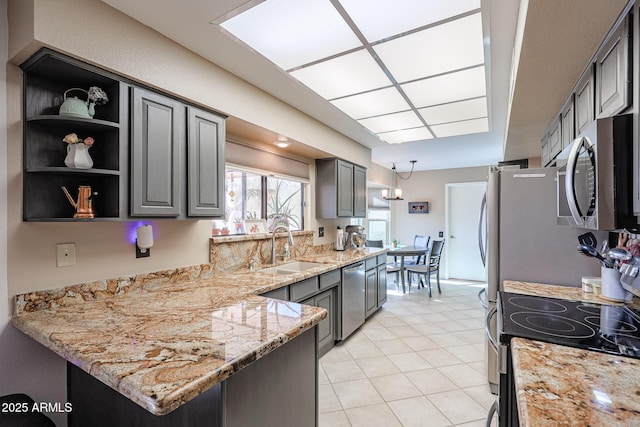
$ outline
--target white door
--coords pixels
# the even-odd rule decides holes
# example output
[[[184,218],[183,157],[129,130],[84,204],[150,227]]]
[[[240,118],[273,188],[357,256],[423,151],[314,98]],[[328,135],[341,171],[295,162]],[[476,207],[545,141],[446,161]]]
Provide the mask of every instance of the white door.
[[[472,183],[446,184],[446,233],[447,239],[445,245],[447,255],[445,261],[446,265],[447,277],[454,279],[459,279],[481,281],[486,281],[486,271],[481,259],[478,241],[478,224],[481,204],[486,188],[486,182],[476,182]]]

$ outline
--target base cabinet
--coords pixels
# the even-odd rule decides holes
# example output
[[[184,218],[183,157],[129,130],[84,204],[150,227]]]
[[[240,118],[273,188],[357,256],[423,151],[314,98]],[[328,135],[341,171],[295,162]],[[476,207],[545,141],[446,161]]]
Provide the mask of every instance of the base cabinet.
[[[333,288],[304,301],[302,301],[302,304],[315,306],[326,309],[328,314],[326,318],[321,321],[317,326],[318,330],[317,338],[318,352],[318,356],[321,357],[335,346],[336,316],[337,309],[336,304],[337,288]]]
[[[374,313],[387,301],[386,258],[386,253],[366,260],[367,269],[365,273],[365,301],[366,317],[368,317]]]
[[[378,293],[378,272],[377,268],[373,268],[365,271],[365,316],[368,317],[376,311],[378,307],[377,295]]]
[[[268,427],[317,427],[318,412],[317,399],[318,384],[317,380],[318,366],[316,350],[316,328],[314,327],[258,360],[166,415],[157,417],[72,364],[67,363],[68,397],[73,409],[68,415],[68,427],[192,427],[196,426],[229,427],[263,426]]]
[[[327,310],[327,317],[320,322],[317,326],[318,331],[317,336],[318,357],[321,357],[334,347],[341,325],[340,309],[341,305],[340,300],[341,279],[340,270],[335,270],[330,272],[326,273],[297,282],[290,285],[261,294],[261,296],[283,300],[298,302],[305,305],[320,307]]]

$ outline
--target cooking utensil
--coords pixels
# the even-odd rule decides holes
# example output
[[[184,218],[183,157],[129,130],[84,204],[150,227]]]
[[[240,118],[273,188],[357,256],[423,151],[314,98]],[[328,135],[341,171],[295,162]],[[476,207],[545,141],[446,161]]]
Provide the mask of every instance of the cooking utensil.
[[[582,245],[597,247],[597,240],[595,236],[592,232],[588,232],[578,236],[578,242]]]
[[[631,259],[632,258],[632,254],[627,250],[623,248],[611,248],[607,253],[607,259],[621,261],[627,261]]]
[[[595,247],[581,244],[577,246],[578,250],[585,255],[597,258],[605,268],[613,268],[613,263],[609,260],[605,258],[599,253]]]

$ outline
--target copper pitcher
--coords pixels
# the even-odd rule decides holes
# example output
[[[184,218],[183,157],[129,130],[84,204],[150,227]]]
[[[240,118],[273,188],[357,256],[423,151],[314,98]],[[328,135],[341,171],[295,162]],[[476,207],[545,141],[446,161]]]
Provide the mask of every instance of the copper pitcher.
[[[94,218],[93,206],[92,199],[94,195],[97,195],[97,193],[92,193],[90,186],[85,186],[81,185],[78,189],[78,198],[75,202],[65,186],[61,187],[67,198],[71,204],[76,210],[76,212],[73,217],[76,218]]]

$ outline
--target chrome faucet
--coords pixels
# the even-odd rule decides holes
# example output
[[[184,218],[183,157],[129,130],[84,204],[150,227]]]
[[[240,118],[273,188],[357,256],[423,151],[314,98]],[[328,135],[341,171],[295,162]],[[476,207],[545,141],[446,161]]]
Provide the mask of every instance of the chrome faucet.
[[[290,253],[290,247],[294,245],[294,240],[291,232],[288,227],[282,225],[278,225],[273,231],[272,238],[272,252],[271,263],[275,265],[277,261],[277,257],[281,257],[285,260],[289,259]],[[285,244],[284,249],[284,254],[276,254],[276,242],[275,244],[276,233],[281,229],[286,231],[288,235],[288,243]]]

